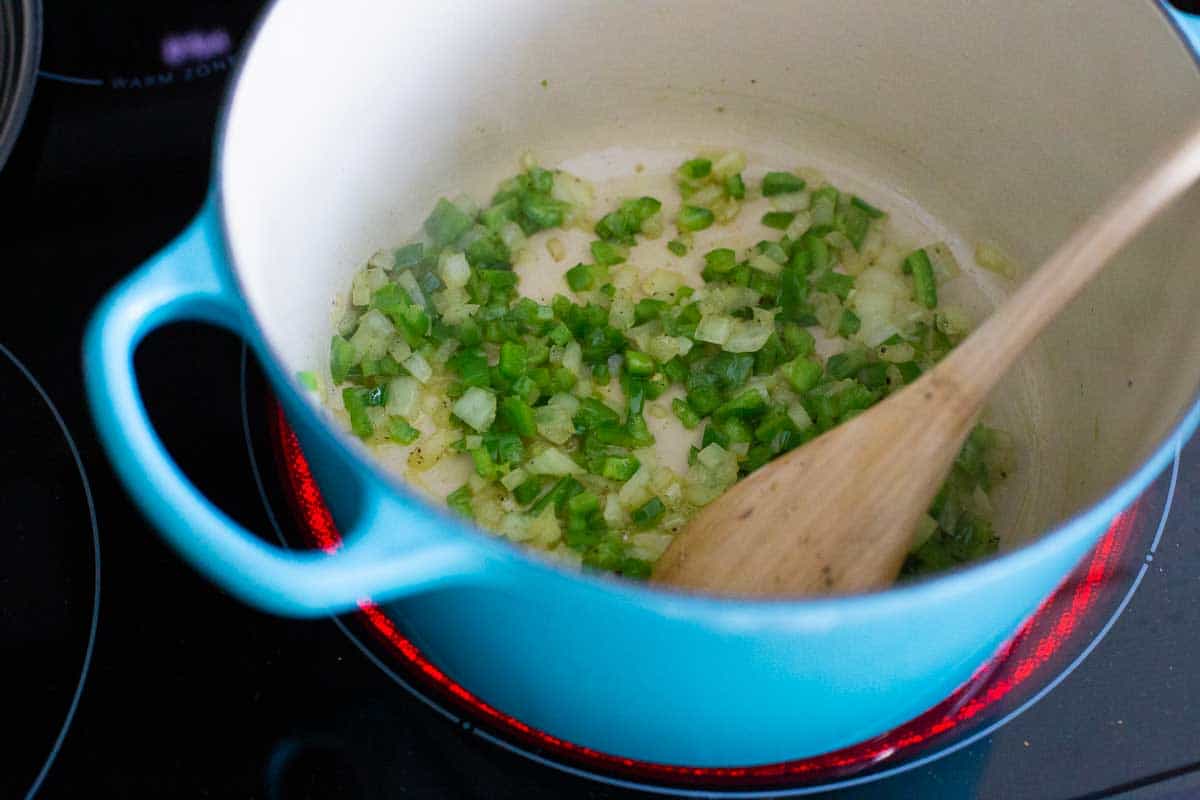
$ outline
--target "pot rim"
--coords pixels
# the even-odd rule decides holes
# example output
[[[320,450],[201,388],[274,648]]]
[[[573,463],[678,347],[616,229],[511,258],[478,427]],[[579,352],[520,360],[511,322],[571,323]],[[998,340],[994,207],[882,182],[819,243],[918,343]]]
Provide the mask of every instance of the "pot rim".
[[[1080,509],[1020,547],[910,582],[867,593],[837,596],[794,598],[747,598],[706,595],[568,569],[478,529],[414,493],[345,433],[337,430],[302,398],[298,383],[284,369],[278,352],[263,333],[264,328],[251,306],[230,243],[227,211],[223,196],[224,152],[232,106],[251,51],[282,0],[270,0],[244,39],[220,108],[212,156],[212,175],[207,203],[212,205],[223,257],[221,266],[231,278],[255,335],[251,342],[276,392],[283,388],[299,401],[288,406],[307,416],[308,427],[327,444],[333,445],[352,463],[419,510],[427,522],[447,524],[447,535],[469,540],[485,554],[487,566],[475,574],[453,579],[446,587],[483,582],[485,573],[499,563],[531,570],[545,577],[566,578],[584,589],[618,597],[637,606],[671,617],[703,617],[744,629],[751,618],[759,624],[778,624],[796,620],[799,613],[853,612],[866,617],[895,613],[897,601],[908,604],[953,599],[982,582],[991,583],[1039,562],[1048,554],[1102,529],[1135,500],[1174,457],[1176,449],[1200,427],[1200,384],[1150,454],[1092,503]],[[1192,45],[1188,34],[1162,0],[1151,0],[1151,4],[1163,18],[1200,73],[1200,51]]]

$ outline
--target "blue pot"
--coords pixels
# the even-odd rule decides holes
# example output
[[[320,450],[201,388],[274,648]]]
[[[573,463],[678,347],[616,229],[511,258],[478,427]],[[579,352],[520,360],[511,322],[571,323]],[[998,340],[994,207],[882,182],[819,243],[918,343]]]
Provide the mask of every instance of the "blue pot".
[[[1175,443],[1193,432],[1200,416],[1194,397],[1154,413],[1165,421],[1097,497],[1074,500],[1073,511],[1027,545],[965,569],[871,595],[792,601],[754,602],[696,597],[565,571],[482,534],[417,498],[328,422],[292,377],[308,364],[294,356],[287,314],[271,312],[270,290],[302,296],[315,271],[282,283],[271,254],[303,263],[305,254],[268,230],[286,217],[294,240],[335,236],[298,225],[321,216],[311,194],[327,190],[331,229],[342,206],[370,191],[354,164],[383,152],[371,117],[361,118],[362,141],[348,141],[330,104],[349,114],[382,107],[383,127],[402,125],[385,96],[397,72],[365,71],[370,58],[399,59],[422,44],[400,42],[405,33],[461,49],[471,36],[545,36],[535,51],[553,60],[564,30],[622,37],[606,46],[566,47],[570,62],[548,62],[552,83],[588,85],[607,68],[622,89],[622,66],[604,61],[617,47],[683,39],[679,26],[695,26],[693,43],[729,22],[732,11],[718,3],[692,4],[684,16],[654,13],[669,3],[647,4],[636,26],[595,25],[614,9],[578,4],[538,12],[519,3],[418,10],[365,7],[357,14],[281,0],[267,16],[231,90],[211,196],[189,229],[113,290],[94,315],[85,339],[86,388],[103,441],[133,498],[172,545],[213,582],[251,605],[282,615],[319,616],[350,611],[365,597],[382,604],[432,661],[487,703],[553,735],[609,754],[664,763],[709,766],[764,764],[826,752],[866,739],[910,719],[950,694],[1013,633],[1168,462]],[[1058,31],[1061,53],[1039,46],[1046,63],[1026,68],[1041,75],[1094,52],[1115,60],[1135,46],[1150,65],[1135,85],[1103,89],[1136,109],[1163,95],[1162,135],[1190,115],[1168,101],[1199,98],[1194,68],[1183,70],[1179,34],[1200,49],[1200,19],[1157,9],[1100,2],[1086,12],[994,8],[968,19],[934,1],[897,13],[872,7],[802,8],[783,2],[738,12],[739,38],[762,42],[757,64],[711,51],[712,68],[691,60],[684,65],[695,80],[740,84],[728,101],[731,111],[751,93],[798,91],[779,60],[793,57],[818,87],[871,92],[889,50],[847,59],[827,76],[802,55],[832,39],[872,43],[876,34],[906,52],[923,48],[910,83],[953,87],[963,50],[974,52],[975,68],[1037,107],[1036,91],[1004,50],[1077,13],[1077,25]],[[347,542],[336,554],[287,551],[256,537],[211,504],[176,467],[150,425],[132,371],[132,352],[147,333],[183,319],[208,321],[240,334],[261,359]],[[471,105],[492,123],[508,107],[540,120],[508,87],[548,65],[498,61],[465,66],[433,95],[399,95],[393,104],[444,128],[447,110],[490,76],[508,106]],[[477,157],[482,146],[457,129],[437,136],[457,139],[450,154],[401,127],[398,163],[422,165]],[[1106,127],[1055,158],[1099,190]],[[964,126],[955,136],[1013,136],[1003,114],[1052,112],[994,108],[996,134],[976,124],[990,112],[972,107],[973,84],[948,103],[963,108]],[[846,102],[845,116],[865,118],[881,106],[913,108],[904,86],[893,86],[862,107]],[[882,115],[874,124],[919,147],[942,134]],[[1158,126],[1131,118],[1124,146],[1131,169]],[[324,169],[335,160],[346,166],[292,184],[298,146]],[[671,69],[681,56],[645,48],[644,75]],[[434,194],[432,168],[405,176],[423,205]],[[591,113],[606,101],[601,91],[589,104],[550,109],[549,116]],[[1196,351],[1173,367],[1195,386]],[[1071,213],[1039,237],[1047,246],[1066,229]],[[781,28],[812,39],[789,52]],[[1088,120],[1100,113],[1079,99],[1080,107],[1057,105]],[[480,140],[509,158],[511,141]],[[938,118],[939,97],[933,97],[919,118]],[[942,25],[948,44],[919,38]],[[1088,94],[1067,74],[1061,91]],[[955,146],[948,140],[930,151],[929,162]],[[307,58],[327,45],[339,58]],[[341,180],[356,190],[339,203]],[[336,150],[320,137],[342,137]]]

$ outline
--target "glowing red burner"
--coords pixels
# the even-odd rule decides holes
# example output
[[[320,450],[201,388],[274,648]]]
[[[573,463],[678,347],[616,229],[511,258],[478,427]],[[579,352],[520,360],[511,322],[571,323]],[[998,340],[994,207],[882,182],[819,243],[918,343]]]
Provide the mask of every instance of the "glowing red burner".
[[[423,684],[449,700],[468,717],[489,726],[507,738],[593,772],[658,783],[729,788],[803,783],[852,774],[881,762],[911,755],[921,746],[967,723],[1030,680],[1058,651],[1093,606],[1103,586],[1111,577],[1132,530],[1137,511],[1137,505],[1118,516],[1085,565],[1073,574],[975,675],[943,702],[913,720],[874,739],[820,756],[772,764],[740,767],[693,767],[637,761],[600,752],[546,734],[483,702],[428,660],[381,609],[367,601],[362,604],[362,619],[375,635]],[[291,427],[277,403],[271,420],[279,455],[295,511],[306,535],[321,549],[335,550],[342,540]]]

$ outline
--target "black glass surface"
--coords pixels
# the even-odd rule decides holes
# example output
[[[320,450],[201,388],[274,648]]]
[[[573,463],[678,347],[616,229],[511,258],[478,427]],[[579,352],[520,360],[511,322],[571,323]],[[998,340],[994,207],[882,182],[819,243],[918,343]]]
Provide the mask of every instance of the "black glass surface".
[[[7,313],[0,318],[0,343],[21,359],[52,399],[77,444],[94,496],[103,562],[100,613],[92,662],[75,717],[40,790],[44,797],[207,797],[618,798],[637,794],[559,772],[501,748],[400,688],[331,621],[301,622],[267,617],[225,596],[180,561],[151,530],[118,485],[95,438],[82,393],[80,343],[85,320],[104,292],[177,233],[197,210],[207,189],[212,132],[228,71],[194,69],[206,59],[236,59],[236,49],[255,10],[253,3],[115,3],[101,9],[47,1],[44,71],[18,144],[0,176]],[[1200,636],[1200,441],[1185,449],[1161,543],[1137,591],[1094,652],[1050,693],[1012,721],[968,747],[892,778],[838,793],[837,798],[981,797],[985,798],[1193,797],[1200,751]],[[23,737],[19,746],[6,745],[0,795],[24,796],[57,736],[78,680],[90,618],[94,565],[83,486],[65,438],[28,380],[0,356],[0,430],[3,434],[5,525],[26,532],[0,544],[5,660],[0,690],[9,731]],[[184,324],[155,335],[138,351],[137,364],[148,408],[174,456],[216,503],[248,526],[269,533],[272,521],[256,484],[250,453],[266,453],[262,421],[268,401],[251,363],[244,398],[241,342],[209,328]],[[1169,473],[1155,483],[1152,502],[1165,504],[1172,480]],[[117,79],[165,72],[176,76],[153,85]],[[219,29],[230,36],[229,54],[205,55],[220,43]],[[165,61],[163,42],[177,41],[178,65]],[[263,472],[266,493],[280,492],[268,469]]]

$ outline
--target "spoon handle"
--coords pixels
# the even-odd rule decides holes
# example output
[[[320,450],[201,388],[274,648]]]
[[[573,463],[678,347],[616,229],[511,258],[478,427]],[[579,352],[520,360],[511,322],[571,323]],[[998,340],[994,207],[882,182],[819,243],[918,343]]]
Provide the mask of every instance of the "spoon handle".
[[[1165,156],[1136,175],[1067,239],[1047,261],[994,313],[933,370],[970,398],[968,405],[980,405],[1005,372],[1060,311],[1085,288],[1115,254],[1145,227],[1158,213],[1185,192],[1200,176],[1200,124]]]

